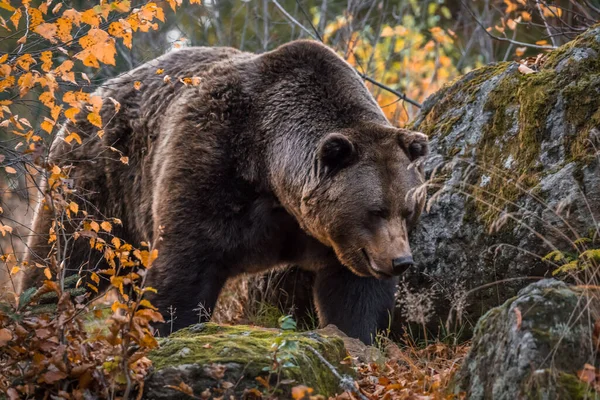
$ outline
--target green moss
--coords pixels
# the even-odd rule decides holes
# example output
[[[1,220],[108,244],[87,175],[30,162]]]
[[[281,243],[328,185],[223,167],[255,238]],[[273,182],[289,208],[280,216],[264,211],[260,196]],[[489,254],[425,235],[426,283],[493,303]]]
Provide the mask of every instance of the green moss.
[[[494,222],[503,210],[514,211],[514,203],[528,191],[533,189],[549,171],[544,171],[539,161],[542,143],[549,132],[548,118],[554,109],[565,109],[564,118],[568,125],[564,135],[567,152],[565,163],[576,161],[580,168],[588,163],[594,155],[590,150],[589,135],[592,128],[600,126],[600,24],[575,40],[550,53],[543,68],[538,72],[527,74],[519,73],[516,63],[501,63],[488,66],[472,72],[439,94],[439,99],[428,109],[424,110],[426,116],[418,128],[425,133],[443,138],[449,134],[457,123],[463,122],[465,108],[476,99],[483,83],[499,76],[494,88],[485,99],[484,110],[489,113],[489,122],[483,127],[481,140],[477,144],[475,162],[479,168],[469,174],[477,210],[476,217],[488,225]],[[509,169],[502,168],[509,156],[513,161]],[[446,152],[449,157],[456,155],[455,147]]]
[[[473,101],[480,90],[483,83],[502,73],[505,69],[507,63],[499,63],[488,67],[475,70],[466,75],[454,83],[446,86],[437,93],[439,100],[435,102],[431,108],[423,111],[426,116],[419,126],[419,130],[429,136],[440,135],[443,137],[450,133],[453,127],[460,122],[464,116],[463,106],[465,102],[469,103]]]
[[[587,384],[579,379],[576,375],[547,369],[547,370],[537,372],[526,385],[527,389],[525,393],[528,399],[534,400],[552,398],[571,400],[595,400],[600,399],[600,395]],[[554,388],[553,393],[548,392],[549,387]]]
[[[179,331],[165,339],[160,339],[160,348],[150,353],[149,357],[153,362],[154,368],[160,369],[187,364],[207,365],[212,363],[225,364],[233,363],[244,366],[246,376],[255,377],[267,374],[265,370],[272,366],[274,343],[281,343],[283,340],[297,344],[291,348],[282,350],[279,354],[292,361],[292,365],[282,368],[280,379],[292,379],[315,389],[317,393],[328,395],[336,393],[339,383],[336,377],[308,347],[312,347],[333,364],[342,373],[352,373],[352,371],[339,363],[347,356],[343,342],[339,338],[319,336],[309,333],[287,332],[241,325],[237,326],[226,326],[207,323],[195,325]]]

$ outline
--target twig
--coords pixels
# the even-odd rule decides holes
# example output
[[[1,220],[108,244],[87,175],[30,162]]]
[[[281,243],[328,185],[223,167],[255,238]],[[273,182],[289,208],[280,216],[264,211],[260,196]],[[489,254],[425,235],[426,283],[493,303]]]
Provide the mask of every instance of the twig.
[[[544,23],[545,28],[552,42],[553,46],[557,47],[557,44],[555,38],[552,34],[551,30],[540,4],[539,0],[536,0],[535,3],[542,20]]]
[[[469,13],[473,17],[475,21],[483,30],[489,37],[495,40],[501,41],[521,46],[545,50],[550,50],[557,48],[554,46],[548,46],[532,44],[518,41],[514,40],[504,37],[500,37],[496,36],[489,32],[485,26],[481,23],[470,7],[466,4],[464,0],[461,0],[461,3],[465,9],[466,8]]]
[[[334,376],[340,381],[339,386],[342,390],[351,392],[359,396],[361,400],[369,400],[366,396],[359,391],[356,386],[356,383],[353,378],[347,375],[341,375],[333,365],[326,359],[315,349],[309,345],[307,347],[312,353],[316,355],[323,364],[328,367]]]
[[[386,85],[381,83],[370,77],[360,72],[358,69],[354,68],[361,78],[395,95],[401,99],[407,102],[416,107],[421,108],[422,106],[420,103],[407,97],[405,94],[393,89]],[[289,14],[276,0],[271,0],[273,3],[288,19],[313,38],[318,40],[322,43],[324,43],[322,38],[315,26],[311,22],[310,24],[313,30],[312,32]],[[303,7],[298,3],[297,3],[304,14],[307,15]]]

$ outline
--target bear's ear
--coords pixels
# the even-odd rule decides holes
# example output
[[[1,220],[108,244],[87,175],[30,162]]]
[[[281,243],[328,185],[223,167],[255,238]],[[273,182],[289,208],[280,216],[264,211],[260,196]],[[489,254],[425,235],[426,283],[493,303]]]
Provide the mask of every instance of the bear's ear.
[[[357,153],[353,144],[345,135],[338,133],[331,133],[323,139],[319,146],[318,151],[319,170],[320,173],[331,174],[348,165],[356,159]]]
[[[399,141],[401,146],[408,156],[411,161],[415,161],[415,160],[428,154],[428,137],[424,134],[419,132],[403,129],[399,129],[400,132],[399,137]]]

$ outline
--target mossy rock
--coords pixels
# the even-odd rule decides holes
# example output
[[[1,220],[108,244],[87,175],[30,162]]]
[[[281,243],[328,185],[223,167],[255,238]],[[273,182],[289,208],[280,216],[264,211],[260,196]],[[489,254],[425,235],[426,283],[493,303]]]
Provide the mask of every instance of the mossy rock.
[[[347,353],[342,340],[336,337],[330,337],[311,332],[300,333],[240,325],[229,326],[206,323],[191,326],[160,340],[160,348],[149,354],[154,369],[145,386],[146,390],[145,399],[188,399],[187,395],[166,386],[177,386],[182,382],[190,386],[196,396],[204,393],[216,397],[232,395],[236,398],[251,397],[258,391],[262,393],[277,394],[282,398],[289,398],[293,386],[304,385],[313,389],[313,393],[328,396],[343,392],[339,387],[339,380],[332,371],[311,349],[315,350],[337,370],[339,374],[353,376],[355,372],[348,366]],[[278,365],[274,366],[275,357]]]
[[[427,177],[431,179],[431,194],[442,190],[428,212],[422,215],[410,238],[414,258],[419,267],[405,275],[409,283],[417,291],[432,288],[437,289],[436,316],[431,316],[429,329],[438,333],[439,321],[446,322],[452,299],[456,299],[458,293],[472,291],[462,312],[461,324],[450,323],[452,332],[468,333],[482,314],[514,295],[531,281],[522,277],[547,275],[557,268],[541,259],[556,248],[577,257],[575,241],[583,237],[593,238],[600,216],[600,25],[596,25],[564,46],[545,54],[547,60],[534,73],[521,73],[517,62],[506,62],[489,65],[466,74],[427,99],[412,127],[429,135],[431,151],[425,167]],[[600,247],[598,235],[588,247]],[[496,281],[502,281],[502,285],[490,285]]]
[[[600,367],[600,360],[594,345],[594,323],[600,315],[600,291],[596,289],[571,287],[559,281],[549,279],[532,284],[501,306],[491,310],[480,319],[475,330],[472,347],[455,379],[452,389],[455,393],[465,393],[468,399],[600,399],[600,395],[578,377],[578,373],[588,364],[596,368]]]

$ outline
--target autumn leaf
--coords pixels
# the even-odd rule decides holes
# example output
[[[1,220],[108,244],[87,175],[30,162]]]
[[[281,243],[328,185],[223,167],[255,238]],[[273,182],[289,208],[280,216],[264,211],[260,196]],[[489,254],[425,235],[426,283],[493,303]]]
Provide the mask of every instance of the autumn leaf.
[[[112,225],[108,222],[107,221],[103,221],[100,226],[101,226],[102,229],[108,232],[111,232],[112,228]]]
[[[21,18],[22,14],[22,12],[20,8],[18,9],[16,9],[16,10],[12,16],[11,15],[10,20],[13,24],[16,30],[17,29],[18,31],[19,22]]]
[[[94,8],[93,8],[86,11],[81,14],[81,22],[85,23],[89,25],[93,28],[98,28],[101,22],[101,20]]]
[[[589,384],[593,383],[596,379],[596,370],[594,366],[586,363],[583,369],[579,371],[578,371],[577,375],[580,380],[588,384]]]
[[[128,165],[129,163],[129,158],[125,156],[121,156],[123,157],[120,157],[120,161],[124,164]]]
[[[78,108],[72,107],[74,108],[69,108],[69,109],[65,111],[64,115],[71,121],[74,122],[76,122],[75,116],[80,112],[80,109]]]
[[[39,381],[51,385],[57,382],[66,378],[67,374],[61,371],[57,370],[50,370],[43,374]]]
[[[295,400],[300,400],[305,398],[309,396],[313,393],[313,389],[309,387],[303,385],[299,385],[292,388],[292,398]]]
[[[17,57],[16,64],[26,71],[29,71],[30,67],[32,64],[36,64],[36,62],[33,57],[29,54],[26,54],[22,56],[18,58]]]
[[[98,113],[92,112],[87,115],[87,120],[93,125],[100,128],[102,127],[102,121],[100,116]]]
[[[115,65],[115,59],[116,51],[114,38],[110,37],[108,33],[100,29],[93,29],[95,28],[89,30],[88,34],[79,39],[79,44],[82,46],[83,50],[74,57],[81,60],[84,65],[99,68],[99,62],[112,65]]]
[[[40,59],[42,62],[42,70],[46,72],[50,71],[52,67],[52,52],[50,51],[45,51],[41,53]]]
[[[40,127],[45,131],[48,133],[51,133],[53,129],[54,125],[54,121],[51,120],[45,117],[44,116],[44,120],[41,124]]]
[[[90,224],[91,229],[96,232],[98,232],[100,228],[100,226],[97,222],[93,221],[91,221]]]
[[[139,81],[135,81],[134,84],[134,89],[136,90],[140,90],[142,83]]]
[[[6,173],[12,174],[16,174],[17,171],[12,167],[8,166],[6,166],[5,169]]]
[[[69,204],[69,208],[73,213],[77,214],[79,210],[79,208],[78,204],[74,202],[70,202]]]
[[[181,383],[177,386],[171,385],[166,385],[167,388],[173,389],[183,393],[189,396],[193,397],[194,395],[192,388],[184,382],[179,382]]]
[[[52,275],[50,270],[47,266],[43,271],[45,276],[48,280],[51,280],[52,279]]]
[[[13,276],[17,274],[20,270],[20,267],[16,266],[13,266],[10,272],[10,275]]]
[[[32,30],[41,36],[48,40],[52,43],[56,43],[57,41],[55,37],[58,31],[58,27],[56,24],[50,23],[43,23],[38,25]]]
[[[0,347],[2,347],[6,346],[7,343],[12,340],[12,334],[9,329],[3,328],[1,329],[0,330]]]
[[[57,20],[56,24],[55,24],[57,28],[56,35],[60,40],[61,42],[65,43],[69,42],[73,39],[71,35],[73,20],[66,17],[68,11],[65,11],[62,17]]]

